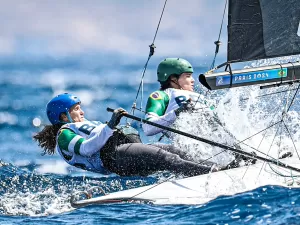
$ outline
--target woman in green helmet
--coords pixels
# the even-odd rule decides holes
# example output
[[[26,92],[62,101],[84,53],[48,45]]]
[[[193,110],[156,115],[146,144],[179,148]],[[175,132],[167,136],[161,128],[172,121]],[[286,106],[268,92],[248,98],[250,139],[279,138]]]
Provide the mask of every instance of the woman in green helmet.
[[[146,119],[161,125],[169,127],[175,122],[179,114],[184,111],[190,111],[194,110],[195,104],[199,101],[200,97],[198,93],[194,92],[194,80],[192,76],[193,71],[193,67],[187,60],[180,58],[166,58],[158,65],[157,72],[157,78],[161,85],[160,90],[151,93],[148,99],[146,109]],[[241,160],[246,161],[249,163],[253,163],[256,161],[243,156],[237,156],[230,153],[226,153],[227,157],[230,161],[233,160],[229,165],[232,167],[238,167]],[[143,124],[144,133],[148,136],[150,136],[161,133],[167,136],[171,133],[166,133],[163,129],[146,124]],[[205,106],[201,108],[208,108]]]
[[[160,90],[153,92],[148,99],[146,109],[146,119],[164,126],[169,126],[173,124],[181,111],[186,110],[190,107],[189,101],[192,99],[198,98],[198,94],[194,92],[194,80],[192,76],[193,71],[193,67],[187,60],[179,58],[165,58],[159,65],[157,71],[157,78],[161,85]],[[147,124],[143,124],[143,129],[146,135],[149,136],[157,134],[163,132],[163,130],[159,128]]]

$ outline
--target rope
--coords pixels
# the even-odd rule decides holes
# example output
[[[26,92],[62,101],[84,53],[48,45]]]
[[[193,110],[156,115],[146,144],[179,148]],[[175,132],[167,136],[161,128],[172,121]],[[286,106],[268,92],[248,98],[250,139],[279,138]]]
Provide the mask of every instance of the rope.
[[[285,177],[295,178],[296,177],[300,177],[300,175],[294,175],[293,176],[292,171],[290,171],[291,173],[291,175],[285,175],[280,172],[273,167],[271,163],[268,163],[268,165],[274,173],[280,176]]]

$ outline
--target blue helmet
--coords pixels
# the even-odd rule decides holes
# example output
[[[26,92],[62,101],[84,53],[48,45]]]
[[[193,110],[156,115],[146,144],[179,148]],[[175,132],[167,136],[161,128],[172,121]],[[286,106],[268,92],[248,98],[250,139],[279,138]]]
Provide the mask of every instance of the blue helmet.
[[[76,104],[81,102],[80,99],[76,96],[72,95],[72,94],[65,93],[63,94],[58,95],[52,99],[48,102],[46,107],[47,113],[48,118],[50,122],[54,125],[60,123],[60,116],[62,113],[66,113],[68,116],[68,112],[71,107]]]

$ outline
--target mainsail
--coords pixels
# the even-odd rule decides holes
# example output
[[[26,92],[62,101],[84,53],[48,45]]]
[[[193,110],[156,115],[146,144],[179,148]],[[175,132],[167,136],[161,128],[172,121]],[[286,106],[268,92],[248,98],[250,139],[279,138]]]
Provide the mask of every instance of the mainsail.
[[[231,0],[229,1],[228,24],[228,54],[227,58],[228,62],[235,62],[248,61],[282,56],[300,54],[300,32],[299,28],[300,16],[300,0]]]
[[[211,90],[258,84],[277,82],[284,84],[291,82],[299,82],[300,78],[300,63],[292,63],[256,68],[232,71],[230,64],[232,63],[248,61],[300,54],[300,0],[229,0],[228,15],[228,45],[227,62],[204,74],[200,74],[199,81],[206,87]],[[213,73],[214,70],[226,65],[227,72]]]

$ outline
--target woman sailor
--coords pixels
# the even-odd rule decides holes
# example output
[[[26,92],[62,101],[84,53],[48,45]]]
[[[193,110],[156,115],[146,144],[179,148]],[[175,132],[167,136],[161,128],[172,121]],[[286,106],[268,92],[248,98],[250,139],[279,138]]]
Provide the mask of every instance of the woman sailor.
[[[192,76],[193,71],[193,67],[187,60],[180,58],[166,58],[158,65],[157,72],[157,78],[161,86],[160,90],[151,93],[148,99],[146,107],[146,119],[161,125],[168,126],[172,126],[182,111],[193,111],[196,103],[200,98],[199,94],[194,91],[194,80]],[[144,133],[148,136],[150,136],[161,133],[167,136],[171,134],[164,132],[163,129],[149,125],[144,123],[143,126]],[[234,156],[237,160],[232,161],[230,164],[231,167],[238,167],[241,160],[249,160],[249,158],[244,156]],[[255,160],[250,159],[251,163],[255,163]],[[202,107],[207,109],[207,106]]]
[[[129,127],[117,127],[122,116],[127,112],[123,109],[119,108],[114,111],[110,121],[106,124],[99,121],[89,121],[85,119],[84,112],[81,107],[81,102],[79,98],[71,94],[65,93],[54,97],[47,105],[47,116],[52,125],[45,126],[43,130],[36,134],[34,138],[43,149],[45,154],[53,155],[56,150],[66,162],[71,165],[89,171],[106,174],[109,173],[115,173],[121,176],[131,176],[136,175],[145,176],[160,171],[166,170],[178,174],[182,174],[188,176],[193,176],[219,170],[215,164],[207,162],[203,165],[198,164],[189,160],[185,153],[180,150],[169,145],[157,144],[142,144],[138,134],[133,128]]]
[[[168,126],[172,125],[175,121],[180,112],[187,110],[192,109],[192,104],[190,104],[190,100],[197,95],[194,91],[194,80],[192,76],[193,71],[193,67],[187,60],[179,58],[165,58],[159,65],[157,69],[157,78],[161,85],[160,90],[153,92],[148,99],[146,109],[146,119],[152,122],[157,123],[161,125]],[[143,124],[144,133],[148,136],[154,135],[163,132],[163,129],[152,126],[147,124]]]

